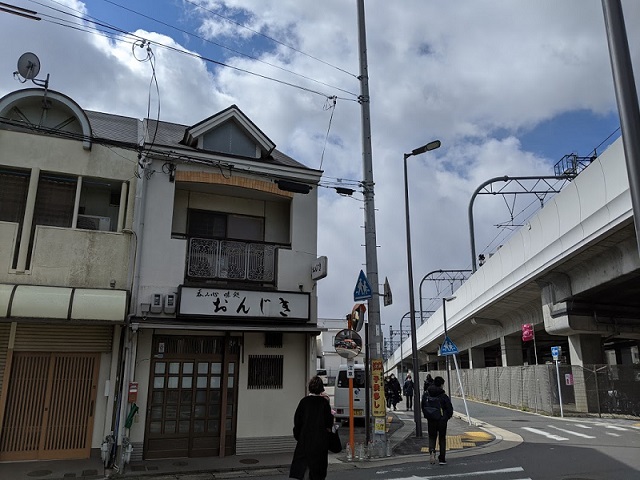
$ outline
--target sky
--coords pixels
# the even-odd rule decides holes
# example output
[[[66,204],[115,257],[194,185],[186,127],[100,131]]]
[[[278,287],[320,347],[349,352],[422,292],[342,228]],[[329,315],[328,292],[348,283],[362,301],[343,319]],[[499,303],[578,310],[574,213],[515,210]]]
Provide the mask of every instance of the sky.
[[[404,199],[403,154],[438,138],[441,148],[408,159],[412,254],[416,309],[421,296],[425,310],[436,310],[449,286],[428,281],[420,292],[419,281],[431,270],[468,269],[471,265],[467,211],[472,192],[485,181],[496,176],[552,175],[554,164],[566,154],[585,156],[601,152],[621,134],[600,0],[459,0],[451,3],[440,0],[365,1],[379,281],[389,278],[394,304],[380,308],[385,338],[409,309]],[[28,51],[38,54],[41,64],[40,79],[50,75],[50,88],[72,97],[82,108],[139,118],[156,115],[159,107],[161,120],[192,125],[235,103],[283,152],[311,168],[323,170],[318,207],[318,255],[328,256],[328,276],[317,283],[319,318],[343,318],[353,308],[353,292],[360,269],[365,269],[363,197],[356,184],[363,179],[358,37],[357,0],[37,0],[9,0],[9,4],[36,11],[40,22],[0,12],[0,96],[32,84],[21,84],[13,78],[19,56]],[[499,228],[495,225],[523,225],[542,203],[528,194],[515,199],[481,195],[474,203],[476,251],[490,256],[517,227]],[[636,79],[640,68],[640,2],[622,1]],[[336,185],[357,189],[352,197],[336,194]],[[139,44],[149,41],[154,63],[147,61],[147,49]],[[152,83],[153,65],[158,85]]]

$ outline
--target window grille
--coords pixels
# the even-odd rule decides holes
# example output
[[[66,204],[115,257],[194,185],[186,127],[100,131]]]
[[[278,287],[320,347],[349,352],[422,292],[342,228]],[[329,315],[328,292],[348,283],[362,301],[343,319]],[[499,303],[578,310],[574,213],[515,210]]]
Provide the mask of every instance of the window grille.
[[[265,339],[264,346],[267,348],[283,348],[283,336],[282,332],[265,332]]]
[[[250,355],[248,366],[248,389],[283,389],[283,356],[279,355]]]

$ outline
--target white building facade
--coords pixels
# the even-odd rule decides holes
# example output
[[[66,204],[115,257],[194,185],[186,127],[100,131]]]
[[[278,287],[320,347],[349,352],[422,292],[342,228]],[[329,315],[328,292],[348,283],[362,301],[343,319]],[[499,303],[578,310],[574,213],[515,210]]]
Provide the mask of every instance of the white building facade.
[[[139,215],[134,227],[137,231],[138,249],[134,284],[127,372],[139,391],[136,402],[140,409],[137,421],[125,432],[136,452],[146,458],[219,456],[266,451],[289,451],[293,448],[292,417],[299,399],[306,394],[306,382],[315,372],[315,337],[318,333],[317,304],[311,272],[317,249],[317,183],[322,172],[309,169],[276,150],[275,144],[234,105],[192,127],[151,121],[146,130],[156,132],[153,150],[143,157],[144,171],[139,181]]]

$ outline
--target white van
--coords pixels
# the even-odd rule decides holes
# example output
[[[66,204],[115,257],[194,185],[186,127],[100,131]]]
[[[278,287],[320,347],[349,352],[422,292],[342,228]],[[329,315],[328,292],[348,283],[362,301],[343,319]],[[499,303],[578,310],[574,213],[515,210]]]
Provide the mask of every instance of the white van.
[[[349,380],[347,377],[347,365],[340,365],[335,384],[334,397],[334,408],[336,412],[335,418],[349,419]],[[354,390],[353,399],[354,418],[365,418],[366,389],[365,388],[365,369],[363,364],[354,364],[353,392]]]

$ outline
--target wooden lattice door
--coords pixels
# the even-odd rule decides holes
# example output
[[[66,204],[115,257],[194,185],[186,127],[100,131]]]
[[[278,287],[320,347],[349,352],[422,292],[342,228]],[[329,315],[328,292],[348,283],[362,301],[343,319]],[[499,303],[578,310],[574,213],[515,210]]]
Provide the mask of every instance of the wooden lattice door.
[[[4,422],[0,438],[0,460],[75,459],[89,457],[90,453],[99,366],[99,354],[80,353],[76,354],[39,352],[15,352],[13,357]]]

